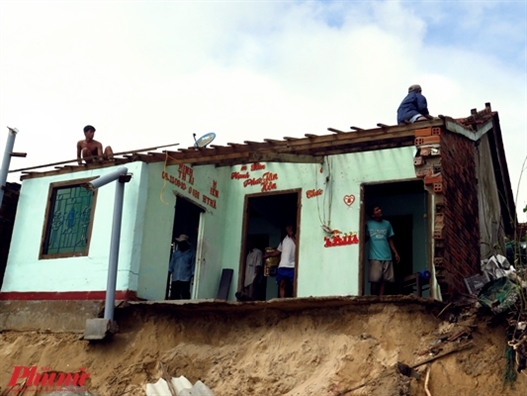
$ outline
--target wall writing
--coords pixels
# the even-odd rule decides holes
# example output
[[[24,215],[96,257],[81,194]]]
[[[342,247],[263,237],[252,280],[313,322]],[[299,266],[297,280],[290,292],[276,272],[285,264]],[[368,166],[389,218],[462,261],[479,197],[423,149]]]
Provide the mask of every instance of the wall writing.
[[[349,245],[358,244],[359,240],[356,232],[341,233],[340,231],[334,231],[332,236],[327,237],[326,235],[324,238],[324,247],[327,248],[332,247]]]
[[[261,176],[257,177],[251,177],[251,172],[259,171],[266,169],[266,165],[259,163],[254,163],[250,165],[250,169],[248,169],[247,165],[242,165],[239,171],[235,171],[231,173],[231,180],[243,180],[243,187],[254,186],[261,186],[261,192],[276,190],[277,188],[278,173],[264,172]]]
[[[323,191],[322,189],[311,189],[306,191],[306,198],[311,199],[309,198],[313,198],[317,196],[322,195]]]
[[[175,186],[180,190],[185,192],[195,199],[202,202],[209,207],[216,209],[217,202],[215,198],[219,198],[219,192],[217,188],[217,181],[213,180],[212,185],[209,190],[209,194],[211,197],[201,193],[200,191],[193,187],[194,182],[193,169],[185,165],[179,165],[178,173],[177,177],[166,172],[162,171],[161,177]]]

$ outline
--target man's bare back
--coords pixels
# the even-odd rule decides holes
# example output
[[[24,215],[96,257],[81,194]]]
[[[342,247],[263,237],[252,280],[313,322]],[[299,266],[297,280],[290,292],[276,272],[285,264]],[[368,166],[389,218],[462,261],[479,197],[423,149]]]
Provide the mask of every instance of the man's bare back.
[[[95,127],[89,125],[84,128],[85,140],[79,140],[77,144],[77,161],[79,165],[82,165],[82,159],[87,163],[101,162],[104,160],[113,159],[113,152],[110,146],[107,146],[103,152],[103,147],[101,143],[93,139],[95,131]]]

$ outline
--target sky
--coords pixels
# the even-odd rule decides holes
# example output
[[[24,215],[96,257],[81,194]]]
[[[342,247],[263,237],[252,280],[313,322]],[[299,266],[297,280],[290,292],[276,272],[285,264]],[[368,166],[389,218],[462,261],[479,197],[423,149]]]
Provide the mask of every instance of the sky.
[[[432,116],[440,114],[457,118],[469,116],[471,108],[483,109],[487,101],[499,112],[508,166],[520,221],[527,221],[522,209],[527,205],[527,174],[519,180],[527,153],[527,1],[147,1],[0,1],[0,147],[2,154],[8,134],[7,126],[18,129],[14,151],[26,152],[28,157],[11,159],[10,170],[76,158],[76,142],[84,137],[83,127],[91,123],[97,130],[94,138],[118,152],[176,143],[185,148],[194,144],[193,134],[217,133],[216,144],[327,133],[328,126],[347,131],[351,125],[367,129],[376,127],[377,123],[396,125],[396,109],[411,84],[421,84]],[[18,182],[20,173],[10,173],[8,181]]]

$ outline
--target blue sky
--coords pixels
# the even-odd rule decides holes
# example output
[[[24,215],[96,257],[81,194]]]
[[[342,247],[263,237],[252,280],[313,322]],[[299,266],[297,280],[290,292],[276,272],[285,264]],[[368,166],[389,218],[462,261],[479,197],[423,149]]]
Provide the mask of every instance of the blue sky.
[[[486,101],[499,111],[509,169],[515,194],[523,161],[527,153],[527,1],[325,1],[313,2],[247,1],[129,2],[91,1],[87,2],[9,1],[0,1],[0,125],[19,128],[15,149],[29,153],[27,159],[13,158],[11,169],[75,158],[75,142],[83,137],[82,126],[92,124],[97,128],[96,139],[121,151],[179,142],[183,147],[193,144],[192,133],[217,132],[215,144],[325,133],[327,127],[346,129],[351,125],[372,129],[378,123],[395,124],[395,111],[410,84],[421,83],[432,113],[465,118],[472,108],[482,109]],[[527,183],[525,177],[518,199],[520,207],[527,205]],[[0,147],[4,147],[7,131],[0,131]],[[18,175],[10,175],[10,181],[18,181]]]

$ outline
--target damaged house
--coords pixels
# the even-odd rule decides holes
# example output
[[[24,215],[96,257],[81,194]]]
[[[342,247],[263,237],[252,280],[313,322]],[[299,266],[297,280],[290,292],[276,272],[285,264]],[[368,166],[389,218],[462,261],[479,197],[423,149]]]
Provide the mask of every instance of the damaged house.
[[[226,296],[230,301],[242,286],[250,237],[261,248],[279,246],[287,221],[296,224],[297,241],[294,297],[364,295],[370,294],[367,280],[368,266],[364,233],[368,205],[375,203],[383,208],[384,217],[392,223],[401,262],[397,267],[397,282],[391,294],[413,293],[447,300],[459,292],[466,292],[464,278],[479,273],[481,257],[490,255],[495,244],[511,233],[515,211],[498,116],[487,103],[486,108],[463,119],[444,117],[408,125],[389,126],[380,124],[374,130],[352,127],[350,131],[331,130],[330,134],[229,144],[225,146],[194,147],[165,152],[138,152],[117,157],[114,161],[23,173],[10,250],[0,295],[2,300],[105,299],[116,182],[92,192],[83,187],[86,183],[124,166],[131,177],[124,189],[117,283],[117,299],[164,300],[167,294],[167,273],[172,241],[180,234],[187,234],[196,253],[196,269],[192,290],[192,299],[216,299],[223,270],[232,270],[232,280]],[[267,268],[266,299],[276,298],[278,292],[271,268]],[[429,288],[420,286],[418,272],[430,270]]]

